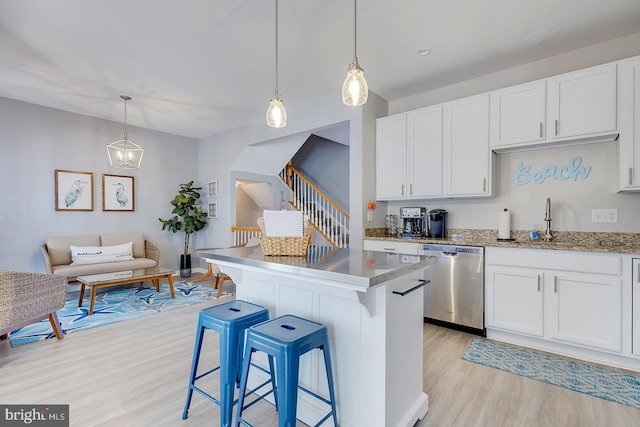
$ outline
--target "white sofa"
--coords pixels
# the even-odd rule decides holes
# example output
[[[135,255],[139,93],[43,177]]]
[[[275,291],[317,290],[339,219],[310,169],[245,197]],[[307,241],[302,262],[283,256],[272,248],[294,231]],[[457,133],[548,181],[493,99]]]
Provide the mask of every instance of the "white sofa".
[[[158,265],[159,251],[157,247],[145,239],[143,233],[127,233],[125,234],[110,234],[78,236],[49,237],[41,247],[48,273],[66,277],[69,283],[76,282],[76,278],[79,276],[154,267]],[[133,260],[88,264],[72,265],[71,246],[82,247],[111,246],[124,244],[132,241]]]

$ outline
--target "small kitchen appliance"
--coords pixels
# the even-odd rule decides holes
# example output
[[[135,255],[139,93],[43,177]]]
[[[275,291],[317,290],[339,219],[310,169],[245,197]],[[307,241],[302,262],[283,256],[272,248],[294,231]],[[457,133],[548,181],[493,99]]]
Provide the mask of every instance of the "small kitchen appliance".
[[[399,237],[403,238],[419,238],[425,236],[426,224],[426,208],[420,207],[402,207],[400,210],[400,217],[403,221],[403,227]]]
[[[446,221],[447,211],[443,209],[433,209],[429,211],[428,218],[428,237],[433,238],[446,238]]]

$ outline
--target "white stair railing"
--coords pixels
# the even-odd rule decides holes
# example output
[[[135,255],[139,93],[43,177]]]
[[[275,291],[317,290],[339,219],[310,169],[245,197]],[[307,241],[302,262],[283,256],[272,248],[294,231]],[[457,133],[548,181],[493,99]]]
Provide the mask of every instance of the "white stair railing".
[[[333,246],[343,248],[348,247],[349,225],[349,215],[305,177],[299,171],[289,164],[283,171],[280,176],[292,191],[292,199],[291,203],[294,208],[301,211],[310,218],[315,227]]]

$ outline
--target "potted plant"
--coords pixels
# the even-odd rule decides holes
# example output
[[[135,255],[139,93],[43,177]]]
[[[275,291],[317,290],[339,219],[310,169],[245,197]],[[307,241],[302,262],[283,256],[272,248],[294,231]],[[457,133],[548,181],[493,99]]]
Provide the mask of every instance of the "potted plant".
[[[175,233],[182,230],[185,232],[184,251],[180,258],[180,276],[184,278],[191,276],[191,259],[189,249],[189,243],[191,234],[203,229],[207,221],[207,214],[200,209],[198,203],[202,187],[193,187],[193,180],[185,184],[180,184],[180,190],[171,203],[174,207],[172,211],[173,217],[166,219],[158,218],[163,225],[162,230],[167,229]]]

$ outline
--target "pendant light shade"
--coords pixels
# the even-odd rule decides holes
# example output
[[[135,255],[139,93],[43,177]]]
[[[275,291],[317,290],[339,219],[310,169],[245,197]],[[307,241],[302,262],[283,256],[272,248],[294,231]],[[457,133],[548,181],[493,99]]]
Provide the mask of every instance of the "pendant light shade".
[[[343,103],[349,106],[356,106],[363,105],[368,100],[368,86],[364,76],[364,71],[359,65],[357,57],[357,0],[354,0],[354,58],[347,71],[347,75],[342,88],[342,95]]]
[[[285,127],[287,122],[287,114],[282,101],[279,96],[277,90],[274,95],[274,98],[270,100],[266,115],[266,119],[268,127],[280,128]]]
[[[126,126],[127,122],[126,105],[127,101],[131,99],[131,97],[125,95],[121,95],[120,98],[124,100],[125,104],[124,137],[121,139],[106,146],[111,166],[115,168],[124,169],[139,169],[144,151],[140,146],[139,146],[128,139]]]
[[[270,100],[266,115],[266,122],[269,127],[280,128],[285,127],[287,123],[287,114],[282,100],[280,97],[278,90],[278,0],[275,0],[275,88],[274,97]]]

